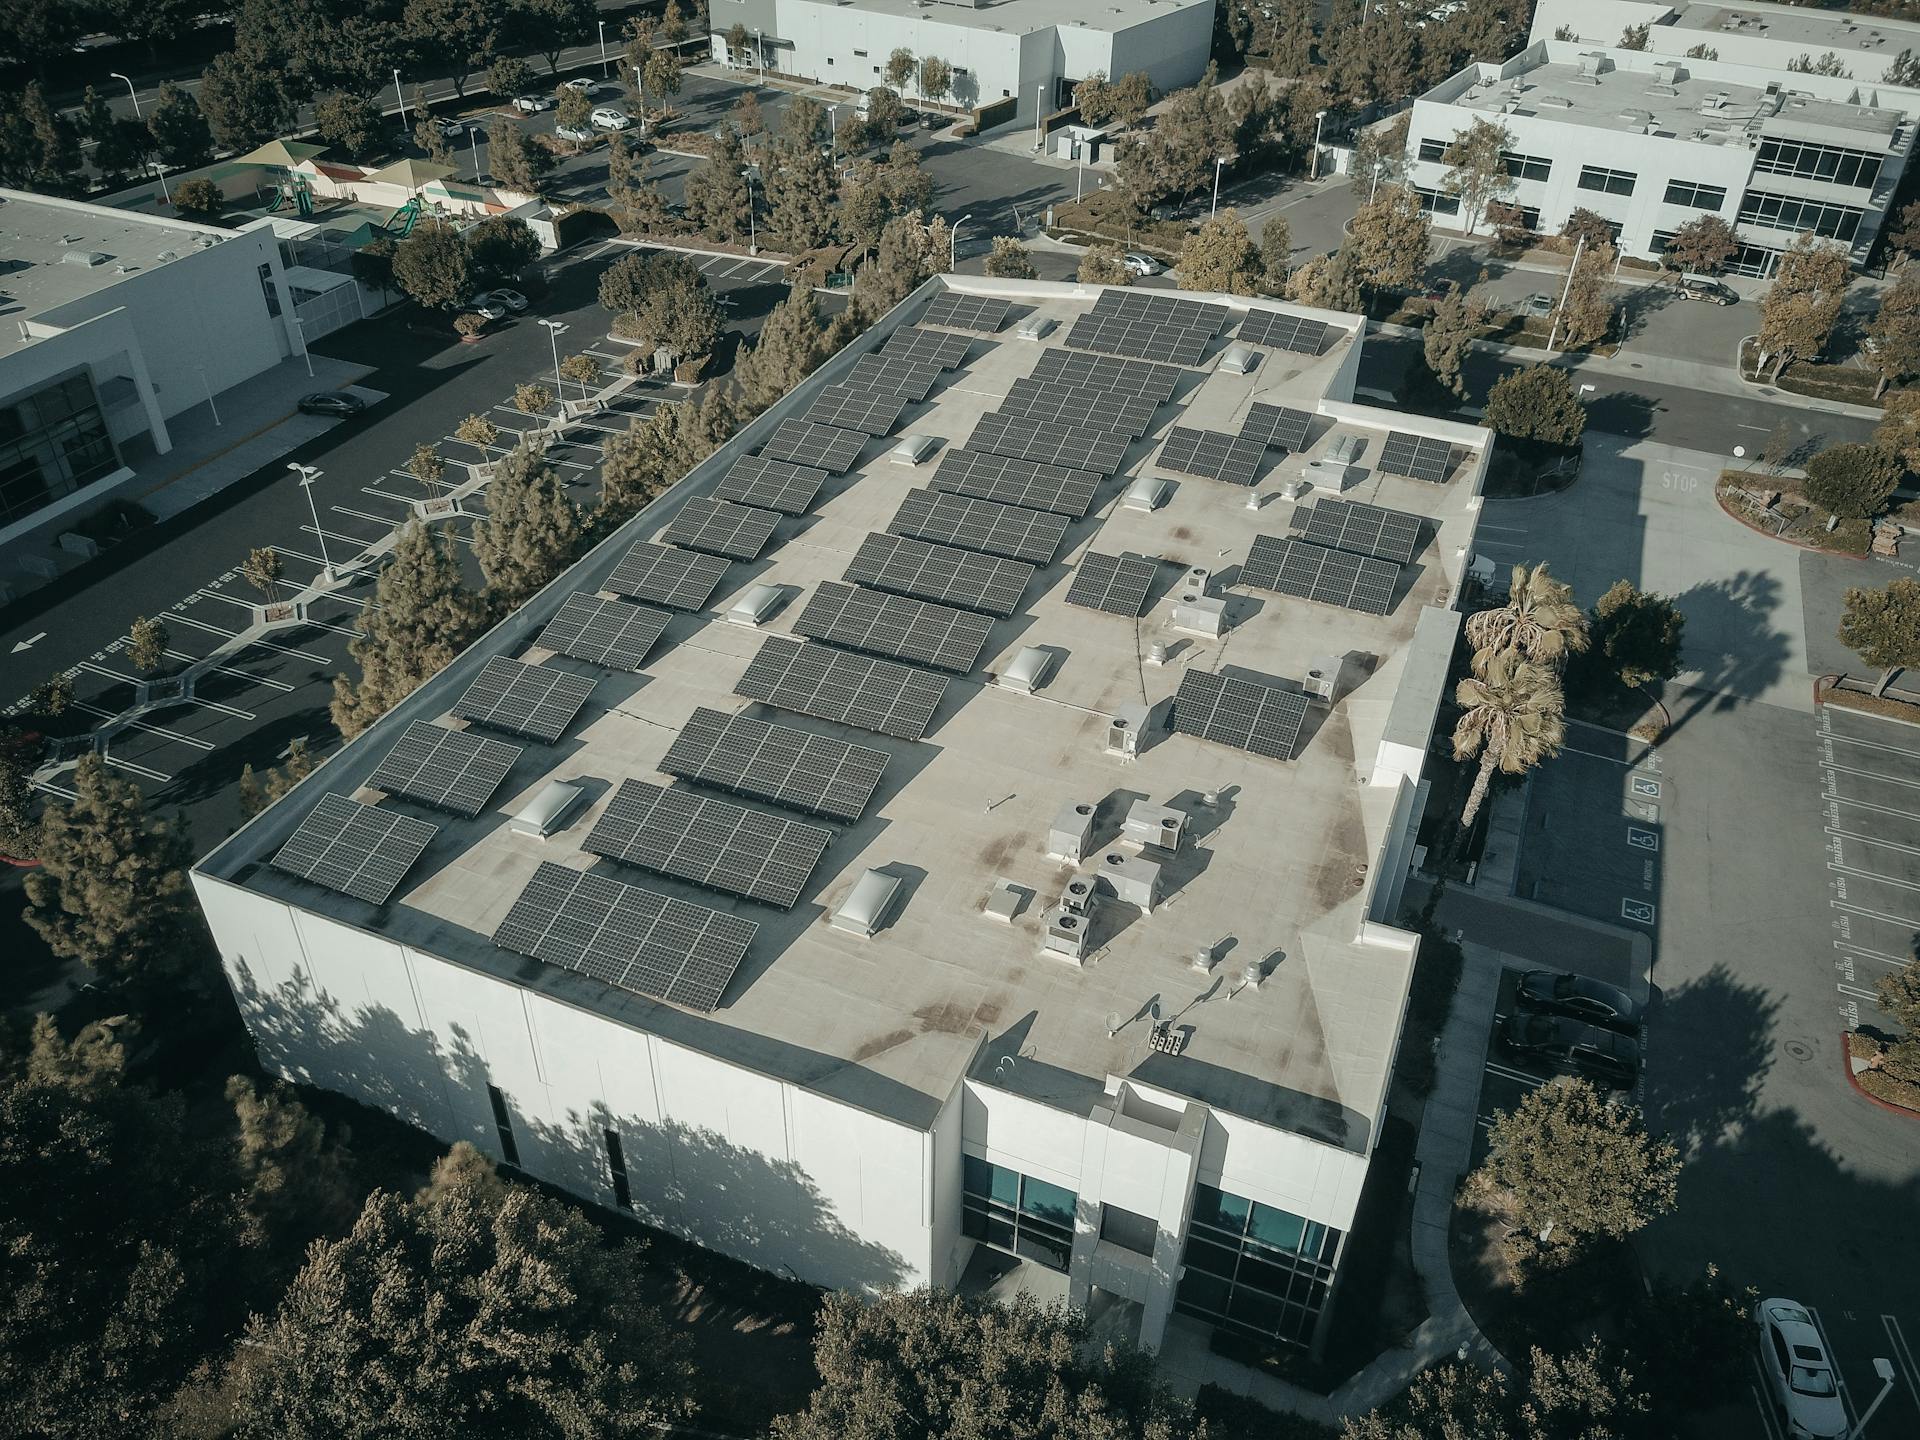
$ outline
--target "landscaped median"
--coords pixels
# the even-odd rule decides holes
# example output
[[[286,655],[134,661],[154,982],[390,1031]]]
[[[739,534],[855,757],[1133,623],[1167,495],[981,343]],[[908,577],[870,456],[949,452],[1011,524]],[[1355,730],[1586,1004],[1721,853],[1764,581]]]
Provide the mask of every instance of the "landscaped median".
[[[1881,381],[1876,372],[1864,366],[1803,361],[1793,362],[1777,377],[1762,371],[1755,337],[1749,336],[1742,340],[1739,353],[1739,374],[1744,381],[1822,400],[1879,408],[1884,406],[1886,396],[1876,393]]]
[[[1862,519],[1838,520],[1806,499],[1802,477],[1731,469],[1722,471],[1716,485],[1716,501],[1733,518],[1764,535],[1803,547],[1863,557],[1867,556],[1871,539],[1871,523]]]
[[[1847,1034],[1849,1078],[1854,1088],[1886,1108],[1898,1110],[1920,1117],[1920,1084],[1900,1078],[1885,1068],[1892,1046],[1866,1031],[1852,1031]]]

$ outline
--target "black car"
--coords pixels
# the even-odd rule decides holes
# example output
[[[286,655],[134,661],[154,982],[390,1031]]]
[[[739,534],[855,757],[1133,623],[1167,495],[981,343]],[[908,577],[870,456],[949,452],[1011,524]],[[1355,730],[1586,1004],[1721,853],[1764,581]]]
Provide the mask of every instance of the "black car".
[[[1520,1007],[1540,1013],[1560,1015],[1631,1034],[1638,1030],[1643,1014],[1641,1005],[1619,988],[1587,977],[1546,970],[1535,970],[1520,975],[1514,998]]]
[[[1507,1049],[1555,1071],[1582,1076],[1605,1086],[1631,1088],[1639,1074],[1639,1049],[1635,1039],[1569,1018],[1521,1012],[1509,1016],[1502,1037]]]
[[[338,417],[350,417],[364,413],[368,403],[360,397],[349,393],[337,392],[317,392],[303,396],[298,403],[298,410],[305,414]]]

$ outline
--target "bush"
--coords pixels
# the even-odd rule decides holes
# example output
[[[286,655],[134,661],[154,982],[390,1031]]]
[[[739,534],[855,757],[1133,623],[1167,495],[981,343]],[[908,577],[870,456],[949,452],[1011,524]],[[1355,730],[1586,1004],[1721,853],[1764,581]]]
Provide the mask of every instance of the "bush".
[[[1488,396],[1484,423],[1504,436],[1570,446],[1580,443],[1587,415],[1566,372],[1549,364],[1538,364],[1523,370],[1509,372],[1496,381]]]
[[[488,323],[483,316],[471,312],[458,315],[454,321],[454,329],[463,337],[470,338],[478,335]]]
[[[1845,444],[1825,450],[1808,462],[1804,493],[1811,502],[1841,519],[1865,519],[1879,513],[1893,493],[1903,472],[1899,460],[1882,450],[1868,444]]]
[[[546,386],[535,383],[517,385],[514,394],[514,406],[523,413],[531,415],[542,414],[553,404],[553,394]]]
[[[218,186],[210,179],[197,178],[181,182],[172,189],[173,206],[183,218],[202,223],[211,223],[219,217],[225,206],[224,196]]]

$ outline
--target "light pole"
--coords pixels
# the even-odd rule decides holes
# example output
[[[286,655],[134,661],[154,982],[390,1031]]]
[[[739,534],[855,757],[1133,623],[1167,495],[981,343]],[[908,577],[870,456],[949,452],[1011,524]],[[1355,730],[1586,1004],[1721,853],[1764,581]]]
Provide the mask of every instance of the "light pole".
[[[1037,154],[1044,149],[1044,104],[1045,82],[1041,81],[1036,84],[1036,137],[1034,149]]]
[[[830,138],[830,152],[834,168],[837,173],[837,113],[840,106],[836,103],[828,106]]]
[[[304,334],[304,323],[298,315],[290,315],[296,328],[300,342],[301,352],[310,378],[314,378],[314,370]]]
[[[399,106],[399,115],[403,133],[407,126],[407,114],[399,69],[396,66],[393,70],[393,78],[396,89],[396,96]]]
[[[1856,1425],[1847,1433],[1846,1440],[1858,1440],[1864,1433],[1869,1421],[1893,1388],[1895,1380],[1894,1367],[1889,1359],[1877,1356],[1872,1363],[1876,1373],[1883,1383],[1882,1389]]]
[[[752,168],[750,164],[740,172],[747,182],[747,199],[750,227],[750,255],[757,255],[757,222],[754,210]]]
[[[1216,157],[1214,164],[1215,169],[1213,190],[1212,205],[1210,211],[1210,218],[1217,215],[1220,181],[1222,169],[1227,162],[1225,157]]]
[[[556,393],[560,400],[563,414],[565,405],[564,390],[557,345],[558,337],[569,328],[566,324],[556,320],[541,318],[538,323],[549,332],[555,369]]]
[[[601,54],[603,66],[603,79],[610,78],[610,69],[605,38],[605,23],[602,19],[598,24],[599,47]]]
[[[129,77],[118,72],[110,72],[110,78],[119,78],[127,84],[137,123],[143,119],[135,85]],[[162,186],[163,198],[167,204],[171,205],[170,190],[167,184],[163,163],[157,159],[148,162]]]
[[[968,214],[963,216],[950,227],[950,254],[949,271],[955,271],[957,264],[957,240],[962,226],[972,217]]]
[[[1571,282],[1574,277],[1584,246],[1585,235],[1582,235],[1577,242],[1559,304],[1555,310],[1554,321],[1550,331],[1548,350],[1553,350],[1561,317],[1570,291]]]
[[[1369,203],[1371,204],[1377,193],[1378,184],[1383,162],[1376,160],[1373,166],[1369,196]]]
[[[332,583],[336,577],[327,553],[324,532],[320,524],[312,487],[323,472],[315,467],[289,461],[287,468],[300,476],[299,483],[307,495],[314,527],[322,555],[322,574],[327,583]]]
[[[1076,203],[1079,203],[1082,197],[1085,166],[1085,142],[1081,143],[1078,155],[1078,165],[1076,173]]]
[[[110,72],[110,78],[118,78],[127,84],[134,110],[136,121],[143,119],[141,112],[136,91],[133,83],[129,77],[118,72]]]
[[[468,130],[470,141],[470,152],[475,168],[475,184],[480,183],[482,174],[481,162],[478,153],[478,140],[480,132],[478,125],[473,123],[469,123]]]
[[[1316,112],[1316,127],[1313,145],[1313,151],[1310,161],[1310,180],[1318,180],[1318,160],[1323,122],[1327,111],[1323,109]]]
[[[754,27],[755,45],[758,79],[763,83],[765,74],[764,51],[764,45],[761,27]]]

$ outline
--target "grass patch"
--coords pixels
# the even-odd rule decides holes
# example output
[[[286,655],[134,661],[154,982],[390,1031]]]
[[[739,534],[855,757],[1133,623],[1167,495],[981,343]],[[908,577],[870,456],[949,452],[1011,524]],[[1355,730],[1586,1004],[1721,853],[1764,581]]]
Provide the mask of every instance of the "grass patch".
[[[1246,1396],[1238,1395],[1210,1382],[1201,1387],[1195,1402],[1196,1416],[1207,1423],[1210,1433],[1219,1436],[1259,1436],[1266,1440],[1336,1440],[1340,1432],[1334,1428],[1292,1413],[1273,1410]]]
[[[1741,343],[1740,364],[1741,378],[1809,397],[1882,408],[1886,397],[1873,394],[1880,378],[1872,371],[1862,366],[1827,364],[1816,361],[1792,361],[1778,380],[1761,371],[1757,363],[1757,347],[1750,339]]]
[[[1854,1079],[1861,1089],[1871,1096],[1887,1104],[1920,1114],[1920,1085],[1895,1077],[1875,1067],[1856,1072]],[[1884,1041],[1864,1031],[1851,1031],[1847,1039],[1851,1058],[1871,1063],[1878,1061],[1888,1048]]]
[[[1716,498],[1725,512],[1765,535],[1810,548],[1861,557],[1868,555],[1872,536],[1871,521],[1843,518],[1829,530],[1830,513],[1806,500],[1802,480],[1797,477],[1759,474],[1751,471],[1723,470],[1716,484]]]

